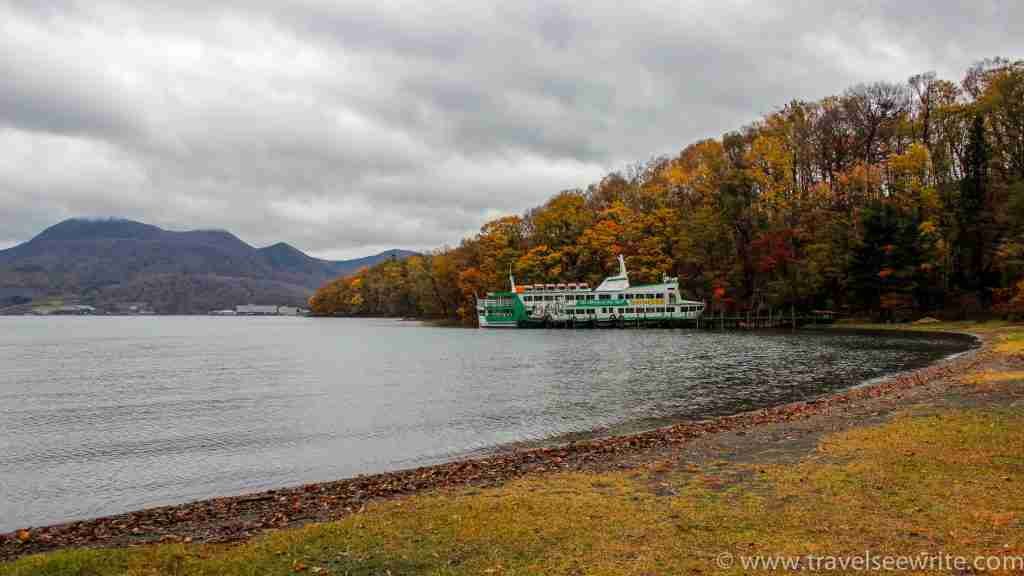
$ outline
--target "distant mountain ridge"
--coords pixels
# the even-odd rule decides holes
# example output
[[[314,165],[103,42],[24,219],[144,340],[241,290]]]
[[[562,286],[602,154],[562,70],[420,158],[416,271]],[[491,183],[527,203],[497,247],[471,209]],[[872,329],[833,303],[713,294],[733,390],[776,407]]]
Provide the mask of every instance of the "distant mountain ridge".
[[[314,258],[284,242],[257,249],[225,230],[170,231],[145,223],[123,219],[86,219],[74,218],[55,224],[25,243],[0,251],[0,311],[6,306],[49,297],[71,297],[102,307],[113,307],[122,302],[144,302],[159,313],[200,313],[244,303],[304,305],[314,290],[328,280],[390,258],[405,258],[415,253],[404,250],[390,250],[364,258],[336,261]]]

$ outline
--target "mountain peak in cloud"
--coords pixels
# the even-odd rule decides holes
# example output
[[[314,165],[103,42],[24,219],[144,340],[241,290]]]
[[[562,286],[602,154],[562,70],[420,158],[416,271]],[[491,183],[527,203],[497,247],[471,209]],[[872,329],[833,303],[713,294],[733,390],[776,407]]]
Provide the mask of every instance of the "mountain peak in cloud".
[[[11,303],[23,303],[46,297],[77,298],[110,310],[124,302],[144,302],[160,313],[196,313],[248,303],[304,305],[313,290],[328,280],[389,258],[409,256],[411,252],[395,250],[352,260],[330,261],[311,257],[287,243],[279,242],[258,250],[226,230],[173,231],[137,221],[117,218],[72,218],[49,227],[29,241],[0,252],[0,309]]]
[[[140,238],[153,237],[163,231],[155,226],[123,218],[110,217],[108,218],[70,218],[47,228],[35,237],[33,241],[56,241],[127,238]]]

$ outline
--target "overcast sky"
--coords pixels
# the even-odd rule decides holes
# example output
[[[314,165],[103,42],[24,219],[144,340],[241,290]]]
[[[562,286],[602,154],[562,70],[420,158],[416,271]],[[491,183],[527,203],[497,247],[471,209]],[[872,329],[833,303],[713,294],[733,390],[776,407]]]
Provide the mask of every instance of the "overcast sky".
[[[868,2],[801,2],[772,6],[766,1],[533,3],[520,1],[395,2],[385,1],[225,2],[213,9],[208,1],[0,0],[0,248],[25,240],[57,221],[74,216],[124,216],[175,229],[225,228],[257,247],[282,240],[321,257],[351,257],[393,247],[427,249],[455,243],[493,216],[524,211],[562,189],[584,187],[609,171],[661,154],[674,153],[692,141],[739,127],[795,98],[816,99],[864,81],[901,80],[928,69],[955,80],[972,61],[991,56],[1024,57],[1024,2],[899,1],[884,8]]]

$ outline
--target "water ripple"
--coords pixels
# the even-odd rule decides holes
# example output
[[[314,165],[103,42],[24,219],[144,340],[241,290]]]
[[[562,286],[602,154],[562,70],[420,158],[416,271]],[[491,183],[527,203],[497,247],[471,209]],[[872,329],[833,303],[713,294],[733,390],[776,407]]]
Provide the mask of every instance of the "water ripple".
[[[965,347],[958,339],[826,334],[750,334],[657,330],[482,331],[436,328],[398,321],[172,317],[168,318],[0,318],[0,531],[195,499],[426,464],[507,444],[678,418],[704,418],[820,395],[884,374],[921,365]]]

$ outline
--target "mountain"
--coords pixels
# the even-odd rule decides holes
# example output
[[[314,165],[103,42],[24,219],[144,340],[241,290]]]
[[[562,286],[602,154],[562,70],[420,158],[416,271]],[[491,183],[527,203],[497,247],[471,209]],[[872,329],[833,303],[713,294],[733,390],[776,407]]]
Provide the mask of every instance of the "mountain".
[[[322,273],[324,269],[329,271],[327,279],[352,273],[361,268],[371,266],[389,259],[403,259],[416,253],[399,249],[392,249],[370,256],[348,260],[334,261],[320,259],[309,256],[287,243],[280,242],[258,250],[275,268],[292,272],[316,275]]]
[[[145,303],[160,313],[200,313],[245,303],[304,305],[314,290],[328,280],[390,258],[405,258],[414,252],[393,250],[354,260],[333,261],[314,258],[283,242],[262,248],[251,246],[229,232],[221,230],[170,231],[144,223],[120,219],[69,219],[48,228],[29,241],[0,252],[0,307],[54,297],[72,298],[103,308],[113,308],[122,303]]]

